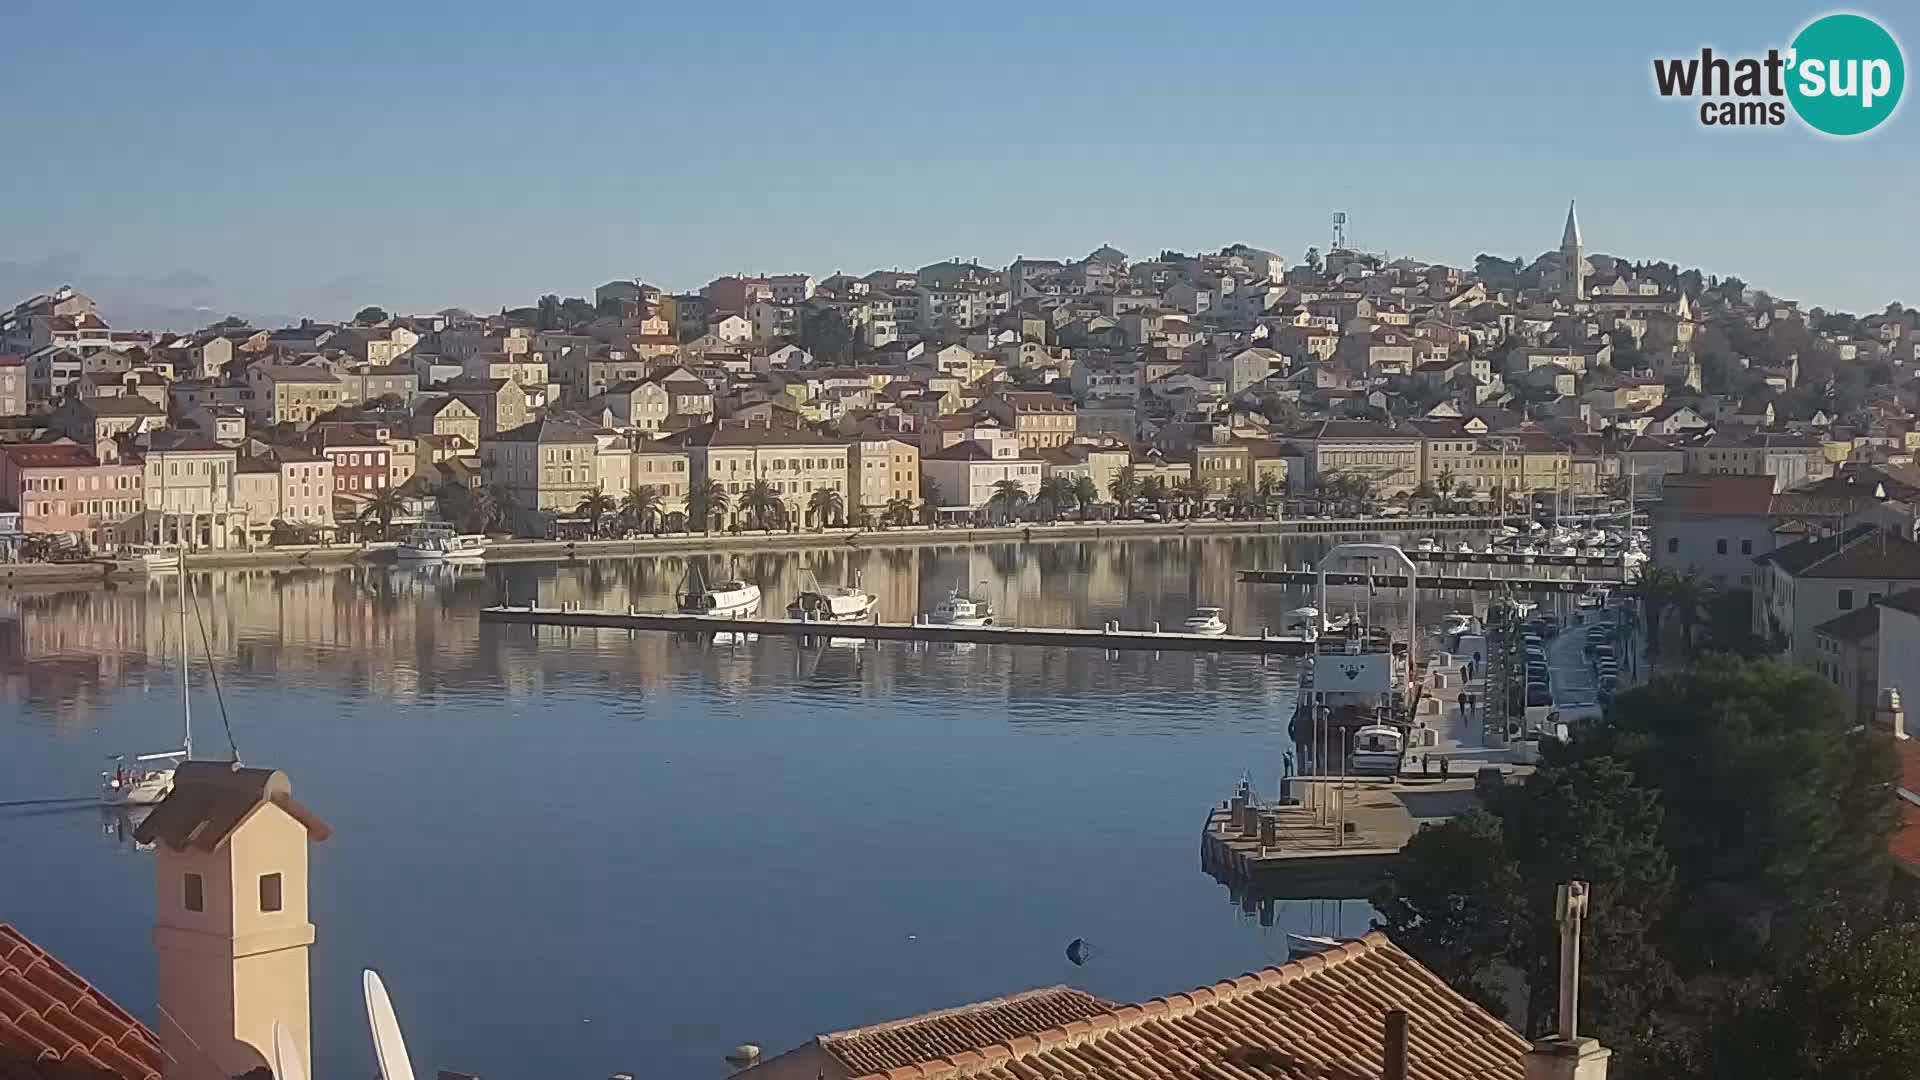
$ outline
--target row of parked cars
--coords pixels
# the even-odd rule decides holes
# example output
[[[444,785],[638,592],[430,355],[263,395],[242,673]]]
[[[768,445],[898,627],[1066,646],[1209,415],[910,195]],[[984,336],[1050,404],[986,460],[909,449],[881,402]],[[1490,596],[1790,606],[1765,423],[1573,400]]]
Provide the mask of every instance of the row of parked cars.
[[[1604,621],[1590,624],[1587,629],[1586,655],[1593,665],[1596,678],[1596,685],[1601,701],[1609,701],[1618,689],[1618,663],[1615,644],[1615,628],[1613,623]]]
[[[1529,621],[1522,627],[1522,642],[1525,670],[1525,703],[1526,707],[1551,706],[1553,702],[1545,641],[1555,630],[1557,621],[1550,616],[1541,616]]]

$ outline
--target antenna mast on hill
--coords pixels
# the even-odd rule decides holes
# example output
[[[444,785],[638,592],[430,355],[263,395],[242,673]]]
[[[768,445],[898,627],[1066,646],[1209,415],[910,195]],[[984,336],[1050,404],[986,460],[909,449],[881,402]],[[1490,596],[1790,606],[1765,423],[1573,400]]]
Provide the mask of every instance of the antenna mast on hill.
[[[1348,245],[1346,229],[1347,214],[1341,211],[1337,211],[1332,214],[1332,223],[1333,235],[1332,246],[1334,250],[1346,250]]]

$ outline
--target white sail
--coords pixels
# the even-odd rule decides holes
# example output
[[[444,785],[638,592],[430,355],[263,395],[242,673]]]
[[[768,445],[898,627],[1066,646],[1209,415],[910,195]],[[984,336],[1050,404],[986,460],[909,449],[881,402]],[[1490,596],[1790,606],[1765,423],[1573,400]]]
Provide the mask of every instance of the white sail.
[[[307,1080],[299,1049],[289,1030],[282,1021],[276,1020],[273,1025],[274,1058],[272,1071],[276,1080]]]
[[[363,985],[370,1029],[382,1078],[386,1080],[415,1080],[413,1070],[389,997],[382,981],[375,971],[368,969],[363,972]]]

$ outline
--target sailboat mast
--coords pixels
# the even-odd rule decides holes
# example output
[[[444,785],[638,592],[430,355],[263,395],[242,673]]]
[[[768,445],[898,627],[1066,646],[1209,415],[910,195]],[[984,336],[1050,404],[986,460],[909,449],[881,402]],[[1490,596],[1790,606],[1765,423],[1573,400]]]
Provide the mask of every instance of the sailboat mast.
[[[189,655],[187,637],[187,596],[190,585],[184,562],[179,572],[179,624],[182,704],[184,729],[183,746],[185,760],[192,760],[192,724]]]

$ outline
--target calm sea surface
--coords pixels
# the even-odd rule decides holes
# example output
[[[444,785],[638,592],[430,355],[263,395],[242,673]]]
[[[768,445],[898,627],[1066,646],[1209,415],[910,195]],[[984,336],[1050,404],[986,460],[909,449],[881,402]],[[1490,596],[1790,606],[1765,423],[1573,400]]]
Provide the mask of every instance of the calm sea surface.
[[[896,644],[805,648],[783,639],[721,646],[660,635],[481,627],[477,609],[499,600],[668,609],[687,560],[665,557],[428,573],[390,568],[195,573],[209,651],[194,628],[196,741],[204,757],[226,749],[203,656],[211,651],[242,758],[289,771],[298,796],[337,829],[313,854],[315,1074],[373,1075],[356,974],[371,965],[386,976],[418,1069],[455,1068],[492,1076],[723,1076],[725,1050],[746,1040],[778,1053],[815,1034],[1064,981],[1122,1001],[1167,993],[1285,959],[1284,931],[1358,932],[1369,916],[1362,903],[1282,905],[1274,928],[1245,917],[1198,867],[1198,826],[1244,769],[1271,791],[1299,676],[1296,663],[1244,657]],[[755,556],[737,564],[782,609],[809,567],[828,583],[858,579],[882,598],[882,618],[907,621],[961,582],[986,593],[1008,622],[1031,625],[1176,624],[1197,605],[1224,605],[1234,632],[1255,633],[1307,599],[1301,592],[1237,583],[1234,569],[1317,560],[1325,541],[1139,541]],[[120,589],[0,596],[0,801],[90,793],[106,755],[176,746],[180,713],[174,577]],[[0,808],[0,914],[138,1014],[153,1019],[152,854],[135,850],[97,808]],[[1076,936],[1095,949],[1083,968],[1063,956]]]

